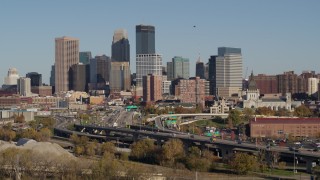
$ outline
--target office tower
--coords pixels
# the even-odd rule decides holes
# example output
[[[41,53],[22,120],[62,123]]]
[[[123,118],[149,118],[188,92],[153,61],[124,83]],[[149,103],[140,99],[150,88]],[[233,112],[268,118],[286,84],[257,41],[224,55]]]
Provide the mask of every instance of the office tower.
[[[144,76],[143,77],[143,101],[146,102],[155,102],[162,99],[162,76],[160,75],[155,75],[149,74]]]
[[[79,52],[79,62],[85,65],[90,63],[90,59],[92,59],[92,55],[90,51],[86,51],[84,52]]]
[[[142,87],[142,77],[147,75],[149,74],[158,75],[162,75],[162,56],[158,54],[137,54],[136,61],[136,84],[138,87]]]
[[[207,80],[209,80],[209,63],[206,63],[204,66],[204,72],[205,70],[204,74],[204,78]]]
[[[31,73],[27,73],[26,76],[27,77],[31,79],[31,86],[42,86],[42,75],[36,72],[29,72]]]
[[[169,80],[170,81],[174,79],[173,76],[174,78],[173,73],[173,63],[171,62],[167,62],[167,80]]]
[[[308,89],[307,94],[311,96],[312,95],[316,95],[317,91],[318,93],[318,89],[319,79],[317,78],[308,78]]]
[[[167,67],[166,66],[162,66],[162,75],[167,75]]]
[[[55,85],[55,65],[53,65],[51,66],[50,79],[50,86],[54,87]]]
[[[196,76],[199,77],[201,78],[199,79],[205,79],[205,67],[204,63],[200,61],[200,57],[196,63]]]
[[[155,28],[154,26],[146,25],[137,25],[136,28],[136,54],[154,54],[156,53],[155,48]]]
[[[210,83],[210,95],[215,95],[216,97],[216,60],[217,56],[210,56],[208,64],[208,68],[209,70],[208,75],[208,79]]]
[[[216,57],[216,86],[217,92],[216,92],[219,97],[228,97],[237,96],[239,92],[242,88],[242,59],[241,50],[240,48],[220,47],[218,49],[218,57]]]
[[[130,90],[131,84],[131,74],[130,69],[129,62],[111,62],[110,79],[110,91],[112,92],[119,91],[123,91]]]
[[[129,62],[130,64],[130,46],[128,38],[127,31],[123,29],[119,29],[114,32],[114,33],[112,45],[112,61],[123,62]]]
[[[75,64],[70,67],[69,74],[69,88],[70,90],[79,91],[88,91],[88,77],[89,75],[87,71],[86,65],[81,63],[82,64]]]
[[[68,74],[70,67],[74,64],[78,64],[79,62],[79,40],[74,38],[63,36],[65,37],[57,38],[55,40],[55,92],[58,93],[62,91],[68,91],[69,85],[69,79]]]
[[[188,58],[184,58],[180,56],[176,56],[172,59],[173,69],[173,79],[181,78],[186,79],[188,79],[190,77],[189,70],[189,60]]]
[[[97,56],[93,59],[90,60],[90,83],[93,84],[95,90],[95,87],[96,89],[98,84],[105,85],[107,81],[108,83],[109,81],[109,75],[110,71],[111,61],[110,57],[106,56],[107,55],[103,55],[101,56]]]
[[[289,72],[285,72],[282,74],[276,75],[277,79],[278,87],[278,93],[282,93],[282,95],[286,95],[284,94],[289,93],[293,94],[298,93],[298,75],[293,72],[295,71],[287,71]]]
[[[278,88],[277,77],[274,75],[257,74],[259,75],[255,76],[254,75],[254,80],[256,83],[257,89],[259,89],[261,95],[262,94],[274,94],[278,93]]]
[[[30,96],[31,94],[31,79],[29,78],[24,77],[20,77],[17,81],[17,86],[18,94],[20,94],[22,96]]]
[[[177,84],[174,87],[175,91],[175,96],[179,98],[182,101],[180,102],[189,103],[195,103],[204,107],[205,103],[205,88],[206,80],[202,79],[201,79],[198,77],[193,77],[195,78],[185,79],[181,79],[177,80]]]
[[[4,85],[9,85],[7,86],[13,85],[17,85],[17,80],[19,77],[19,76],[18,72],[16,68],[11,68],[8,70],[7,77],[4,78]]]

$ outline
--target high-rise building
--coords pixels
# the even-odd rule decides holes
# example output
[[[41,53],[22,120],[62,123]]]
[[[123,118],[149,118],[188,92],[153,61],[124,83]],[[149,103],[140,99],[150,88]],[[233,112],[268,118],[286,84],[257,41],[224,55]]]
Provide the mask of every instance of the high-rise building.
[[[31,79],[31,86],[42,86],[42,75],[36,72],[29,72],[31,73],[27,73],[26,76],[27,77]]]
[[[127,31],[123,29],[119,29],[114,32],[114,33],[112,45],[112,61],[123,62],[129,62],[130,64],[130,46],[128,38]]]
[[[90,63],[90,59],[92,59],[92,55],[90,51],[86,51],[84,52],[79,52],[79,62],[85,65]]]
[[[32,94],[31,91],[31,79],[29,78],[24,77],[20,77],[17,81],[17,86],[18,94],[20,94],[22,96],[30,96]]]
[[[172,60],[173,68],[173,79],[181,78],[185,79],[189,79],[190,76],[189,71],[189,60],[188,58],[184,58],[179,56],[175,56]]]
[[[308,93],[308,79],[310,78],[314,78],[316,77],[315,72],[316,71],[303,71],[301,75],[298,76],[298,93]]]
[[[218,49],[218,57],[216,57],[216,83],[217,95],[221,97],[231,97],[237,95],[242,88],[242,59],[241,50],[240,48],[220,47]]]
[[[169,80],[170,81],[174,79],[173,76],[174,78],[173,73],[173,63],[171,62],[167,62],[167,80]]]
[[[310,95],[316,95],[316,93],[317,93],[319,89],[318,88],[319,79],[317,78],[308,78],[308,89],[307,94]]]
[[[70,67],[74,64],[78,64],[79,62],[79,40],[75,38],[67,37],[63,36],[65,37],[57,38],[55,40],[55,92],[58,93],[62,91],[68,91],[69,85],[69,76],[68,78],[69,72],[68,74]]]
[[[140,87],[144,86],[142,84],[142,77],[148,75],[148,74],[159,75],[161,76],[162,74],[162,56],[158,54],[137,54],[136,61],[136,86]]]
[[[137,25],[136,28],[136,54],[154,54],[156,53],[155,48],[155,27],[150,25]]]
[[[19,76],[18,72],[16,68],[10,68],[8,71],[7,75],[4,79],[4,85],[17,85],[17,80],[19,77]]]
[[[210,95],[216,95],[216,60],[217,56],[210,56],[208,64],[209,68],[208,77],[209,82],[210,80]]]
[[[109,78],[111,62],[111,58],[105,55],[101,55],[103,56],[95,56],[95,58],[90,60],[90,83],[97,84],[97,83],[101,83],[106,84],[104,83],[109,82]]]
[[[179,98],[182,101],[180,102],[191,103],[195,103],[201,105],[203,108],[205,104],[205,89],[206,80],[202,79],[201,79],[198,77],[193,77],[195,78],[185,79],[179,79],[177,85],[175,85],[175,96]]]
[[[257,74],[259,75],[255,76],[254,75],[254,80],[256,84],[257,88],[260,92],[258,93],[263,94],[274,94],[278,93],[278,88],[277,77],[274,75]]]
[[[205,79],[205,67],[204,63],[200,61],[200,58],[196,63],[196,76],[199,77],[201,78],[199,79]]]
[[[110,79],[110,90],[111,92],[118,91],[123,91],[130,90],[131,80],[131,74],[130,69],[129,62],[111,62]]]
[[[69,74],[69,88],[70,90],[79,91],[88,91],[88,83],[89,78],[88,77],[89,75],[87,71],[87,67],[86,65],[81,63],[82,64],[75,64],[70,67]]]
[[[53,65],[51,66],[50,79],[50,86],[54,87],[55,85],[55,65]]]
[[[162,99],[162,76],[160,75],[153,75],[149,74],[144,76],[143,77],[143,101],[146,102],[155,102]]]
[[[298,75],[293,72],[295,71],[287,71],[289,72],[285,72],[282,74],[277,75],[278,89],[278,93],[282,93],[282,95],[286,95],[284,94],[289,93],[293,94],[298,93]]]

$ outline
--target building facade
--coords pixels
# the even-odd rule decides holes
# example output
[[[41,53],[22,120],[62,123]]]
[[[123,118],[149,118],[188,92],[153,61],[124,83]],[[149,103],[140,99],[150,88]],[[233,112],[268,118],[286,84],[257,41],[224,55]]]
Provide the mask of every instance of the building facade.
[[[285,72],[282,74],[277,75],[278,88],[278,92],[284,94],[289,93],[293,94],[298,93],[298,75],[293,72],[295,71],[287,71],[289,72]]]
[[[65,37],[57,38],[55,40],[55,92],[59,93],[60,92],[65,92],[69,90],[69,76],[68,78],[69,72],[68,74],[70,67],[74,64],[78,64],[79,62],[79,40],[74,38],[63,36]]]
[[[29,78],[24,77],[20,77],[17,81],[17,86],[18,94],[20,94],[22,96],[27,96],[25,97],[31,96],[32,92],[31,94],[31,79]]]
[[[29,72],[31,73],[27,73],[26,76],[27,77],[31,79],[31,86],[42,86],[42,75],[36,72]]]
[[[129,62],[130,65],[130,46],[128,38],[127,31],[123,29],[119,29],[114,32],[112,44],[111,51],[112,56],[112,61],[123,62]]]
[[[92,55],[90,51],[86,51],[84,52],[79,52],[79,62],[83,64],[85,64],[85,65],[90,63],[90,59],[92,59]]]
[[[137,25],[136,28],[136,54],[154,54],[156,53],[155,46],[155,27],[150,25]]]
[[[217,56],[210,56],[208,64],[209,73],[208,71],[208,79],[210,83],[210,95],[212,95],[216,96],[216,60]]]
[[[267,137],[273,137],[286,138],[290,135],[294,137],[315,137],[319,134],[320,130],[320,118],[283,118],[275,117],[273,118],[253,118],[250,122],[250,137],[252,138]]]
[[[162,76],[162,56],[158,54],[137,54],[136,59],[136,86],[138,87],[142,87],[142,77],[147,75],[149,74],[158,75]]]
[[[196,62],[196,76],[200,77],[201,79],[205,79],[205,67],[204,63],[199,60],[199,61]]]
[[[318,88],[319,79],[317,78],[308,78],[308,87],[307,94],[311,96],[312,95],[316,95],[316,93],[317,93],[319,89]]]
[[[189,60],[188,58],[184,58],[180,56],[176,56],[172,59],[173,71],[173,79],[181,78],[185,79],[189,79],[190,75],[189,70]]]
[[[95,58],[90,60],[90,82],[92,89],[100,89],[98,88],[100,84],[103,86],[107,83],[105,82],[109,82],[110,74],[111,61],[110,57],[109,57],[105,55],[100,55],[102,56],[95,56]]]
[[[83,91],[87,92],[88,90],[88,83],[89,77],[88,79],[89,73],[88,75],[87,69],[85,64],[75,64],[71,66],[69,72],[69,88],[70,90],[79,91]]]
[[[111,62],[111,68],[110,73],[111,71],[110,78],[110,91],[123,91],[130,90],[131,86],[131,73],[130,69],[129,62]]]
[[[31,92],[35,94],[37,94],[41,97],[52,96],[52,86],[32,86],[31,88]]]
[[[7,75],[4,79],[4,85],[17,85],[17,80],[19,77],[19,76],[18,72],[16,68],[10,68],[8,71]]]
[[[217,95],[221,97],[231,97],[237,95],[242,88],[242,57],[241,50],[240,48],[220,47],[218,49],[218,57],[216,57],[216,83]]]
[[[179,79],[177,83],[178,84],[174,86],[175,90],[174,92],[176,97],[182,101],[180,102],[187,103],[194,103],[198,104],[203,107],[204,107],[205,103],[205,81],[207,80],[201,79],[198,77],[194,77],[196,78],[184,79]]]
[[[273,94],[278,93],[278,88],[277,77],[274,75],[257,74],[259,75],[255,76],[254,75],[254,79],[256,83],[257,87],[260,91],[260,94]]]
[[[148,74],[150,75],[143,76],[143,101],[148,103],[149,102],[155,102],[162,99],[162,76],[160,75],[154,75]]]

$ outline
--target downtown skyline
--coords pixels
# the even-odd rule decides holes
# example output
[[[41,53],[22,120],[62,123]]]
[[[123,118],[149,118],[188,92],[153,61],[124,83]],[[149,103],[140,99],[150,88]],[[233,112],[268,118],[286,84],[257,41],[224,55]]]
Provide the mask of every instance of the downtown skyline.
[[[233,1],[218,2],[214,1],[204,1],[196,3],[189,1],[179,1],[173,2],[167,1],[159,2],[139,1],[135,2],[123,1],[122,9],[112,8],[113,6],[120,5],[117,1],[103,2],[68,1],[61,6],[62,1],[48,2],[35,1],[27,2],[2,2],[0,8],[1,21],[3,25],[0,32],[0,53],[2,58],[0,70],[0,78],[2,82],[10,67],[16,67],[21,77],[30,72],[37,72],[42,74],[44,83],[49,83],[50,69],[54,62],[54,41],[55,37],[69,36],[79,39],[80,51],[91,51],[93,56],[105,54],[111,57],[111,45],[114,31],[120,28],[127,29],[130,49],[131,72],[136,72],[135,61],[136,50],[135,25],[144,24],[155,26],[155,46],[156,52],[162,55],[163,66],[175,56],[182,56],[190,59],[190,75],[195,76],[195,65],[200,53],[201,61],[207,63],[210,55],[217,55],[217,48],[225,46],[241,48],[243,59],[243,76],[248,66],[249,72],[271,74],[278,74],[292,70],[299,74],[304,70],[313,70],[319,73],[320,57],[316,52],[320,47],[320,24],[317,19],[320,15],[319,9],[320,5],[319,1],[311,1],[307,3],[300,1],[270,1],[258,2],[246,0],[241,2]],[[68,10],[74,6],[72,13]]]

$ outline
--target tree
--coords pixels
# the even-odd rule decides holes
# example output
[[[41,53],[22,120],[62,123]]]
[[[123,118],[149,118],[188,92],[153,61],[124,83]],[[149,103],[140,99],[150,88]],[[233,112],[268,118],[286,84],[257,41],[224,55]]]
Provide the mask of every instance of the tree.
[[[270,108],[268,107],[260,107],[256,109],[256,113],[260,115],[272,116],[276,113]]]
[[[249,108],[244,108],[242,114],[243,112],[243,118],[245,122],[249,122],[253,117],[255,112],[253,109]]]
[[[116,150],[114,143],[110,142],[105,142],[107,143],[103,143],[101,146],[101,152],[102,154],[106,153],[110,153],[113,154],[117,151]]]
[[[144,162],[153,163],[155,162],[156,158],[155,159],[155,154],[156,148],[154,144],[154,140],[150,139],[144,139],[139,141],[138,141],[131,146],[131,157],[136,160]]]
[[[48,141],[52,135],[52,133],[50,129],[46,128],[42,128],[39,132],[39,140],[42,141]]]
[[[180,160],[184,158],[185,154],[182,141],[178,139],[169,139],[163,146],[161,155],[162,160],[161,163],[168,166],[172,167]]]
[[[231,121],[233,125],[236,125],[240,123],[241,121],[241,112],[235,109],[233,111],[232,109],[229,113],[228,120],[228,122]]]
[[[309,108],[302,104],[302,105],[294,109],[294,115],[300,117],[309,117],[313,114],[312,113]]]
[[[284,108],[279,108],[278,111],[275,112],[275,115],[278,116],[290,116],[291,114],[292,113],[288,110]]]
[[[236,153],[233,160],[230,164],[232,168],[237,172],[235,173],[242,174],[246,174],[250,171],[252,171],[256,169],[258,162],[257,164],[257,160],[255,156],[246,154],[247,153]]]

